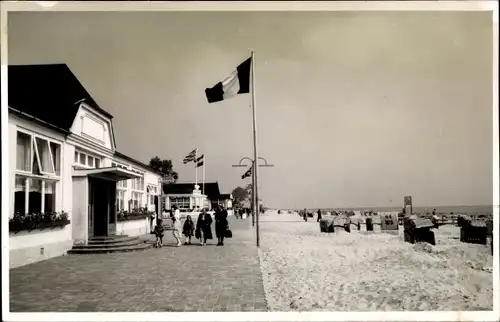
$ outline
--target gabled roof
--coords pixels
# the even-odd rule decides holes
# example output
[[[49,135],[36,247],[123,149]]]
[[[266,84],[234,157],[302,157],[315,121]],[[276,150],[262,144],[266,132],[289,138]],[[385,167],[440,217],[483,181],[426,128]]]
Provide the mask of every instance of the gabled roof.
[[[46,65],[12,65],[8,66],[8,100],[9,110],[34,119],[42,123],[45,123],[62,131],[69,132],[78,111],[79,105],[83,101],[95,110],[109,118],[112,119],[112,115],[100,108],[76,77],[71,71],[66,64],[48,64]]]
[[[194,189],[195,183],[175,183],[173,184],[164,184],[163,187],[164,194],[191,194]],[[217,182],[209,182],[211,183],[206,182],[203,187],[202,183],[197,184],[200,186],[200,190],[204,188],[204,193],[210,200],[214,200],[221,199],[220,195],[219,187]]]

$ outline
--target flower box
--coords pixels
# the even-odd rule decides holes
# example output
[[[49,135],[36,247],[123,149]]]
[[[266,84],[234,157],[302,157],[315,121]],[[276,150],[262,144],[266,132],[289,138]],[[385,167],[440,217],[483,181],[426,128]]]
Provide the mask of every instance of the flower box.
[[[117,221],[119,222],[135,220],[139,220],[154,216],[154,212],[152,212],[145,210],[137,210],[130,213],[126,211],[122,211],[117,214]]]
[[[29,232],[36,229],[44,230],[45,229],[51,229],[60,228],[64,227],[70,223],[70,220],[66,219],[51,221],[44,222],[46,221],[38,222],[13,222],[9,223],[9,231],[16,234],[21,231],[27,231]]]
[[[150,217],[150,215],[144,214],[130,214],[132,215],[122,217],[118,217],[118,221],[120,222],[127,221],[137,220],[144,219]]]

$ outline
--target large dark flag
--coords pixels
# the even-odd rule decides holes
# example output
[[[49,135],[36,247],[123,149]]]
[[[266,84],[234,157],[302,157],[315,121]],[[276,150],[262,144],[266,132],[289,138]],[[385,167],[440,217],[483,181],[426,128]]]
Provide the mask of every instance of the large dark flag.
[[[186,164],[190,162],[195,162],[196,158],[196,149],[195,149],[191,152],[184,158],[183,163]]]
[[[223,80],[211,88],[206,88],[205,92],[207,97],[208,103],[212,103],[219,102],[239,94],[244,94],[250,92],[250,75],[252,59],[250,57],[239,65],[232,73]]]
[[[250,167],[242,176],[241,178],[244,179],[251,176],[252,174],[252,167]]]

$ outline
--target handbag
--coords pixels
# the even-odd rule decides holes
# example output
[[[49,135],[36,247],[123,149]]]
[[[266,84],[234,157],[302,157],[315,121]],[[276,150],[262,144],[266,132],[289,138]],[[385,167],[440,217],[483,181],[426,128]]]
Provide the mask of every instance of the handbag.
[[[224,237],[227,238],[232,238],[232,231],[228,228],[230,227],[227,227],[224,233]]]

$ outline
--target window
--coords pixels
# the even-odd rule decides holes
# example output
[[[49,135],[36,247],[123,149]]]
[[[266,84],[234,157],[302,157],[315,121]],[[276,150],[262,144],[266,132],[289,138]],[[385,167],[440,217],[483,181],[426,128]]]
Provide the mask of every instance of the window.
[[[121,190],[117,190],[117,195],[116,206],[118,211],[122,211],[125,210],[125,201],[124,197],[125,191]]]
[[[58,177],[60,174],[61,163],[60,161],[61,157],[60,146],[57,144],[53,142],[50,142],[50,148],[52,155],[52,160],[54,165],[55,173]]]
[[[34,134],[30,134],[18,131],[17,136],[16,167],[14,197],[14,212],[23,214],[32,213],[48,213],[56,211],[56,186],[59,179],[61,168],[61,145],[49,139],[43,138]]]
[[[17,136],[16,163],[16,169],[20,171],[40,175],[60,175],[60,144],[48,140],[43,138],[18,131]]]
[[[79,162],[82,165],[86,165],[86,155],[82,153],[80,153]]]
[[[56,197],[55,193],[56,181],[52,180],[47,180],[35,178],[30,178],[26,176],[16,174],[15,179],[14,212],[23,214],[34,213],[48,213],[56,211]]]
[[[100,158],[95,156],[90,155],[87,153],[76,151],[75,154],[75,163],[80,166],[83,166],[89,168],[100,168]]]
[[[24,171],[31,172],[31,161],[32,159],[31,155],[32,151],[32,147],[31,136],[22,132],[17,132],[17,146],[16,165],[16,169]]]
[[[132,188],[133,190],[137,190],[144,191],[144,177],[140,177],[140,178],[131,179],[132,181]]]
[[[154,198],[155,196],[154,195],[150,195],[150,204],[153,205],[154,205]]]
[[[190,197],[170,197],[170,207],[174,206],[175,205],[180,209],[189,209],[190,207]]]
[[[132,192],[132,207],[133,209],[137,209],[142,207],[142,197],[143,193],[139,192]]]

